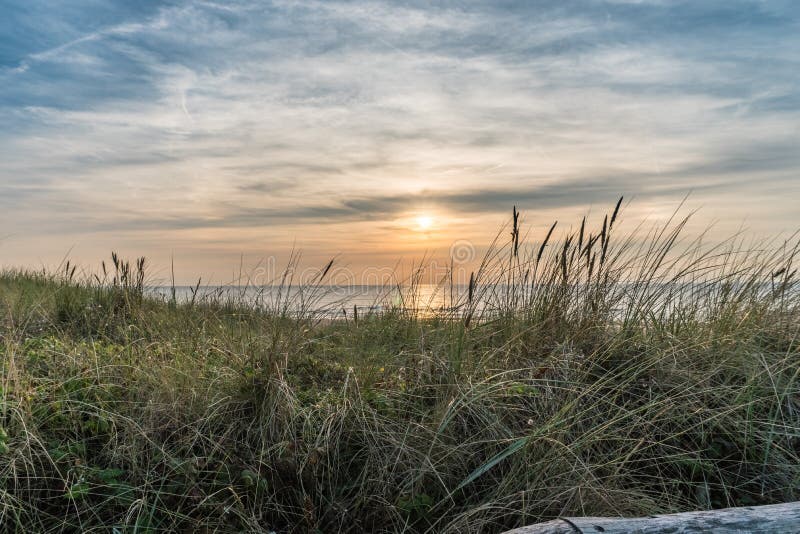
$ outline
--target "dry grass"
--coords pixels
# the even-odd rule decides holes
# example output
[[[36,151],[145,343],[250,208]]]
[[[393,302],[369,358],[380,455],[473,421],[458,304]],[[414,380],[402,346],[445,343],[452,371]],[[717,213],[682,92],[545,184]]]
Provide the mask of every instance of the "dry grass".
[[[425,318],[403,308],[346,321],[322,321],[311,311],[325,285],[324,275],[300,298],[288,291],[261,312],[238,302],[159,302],[143,297],[145,263],[129,265],[118,259],[105,278],[78,280],[73,266],[60,273],[4,272],[0,278],[2,372],[0,378],[0,524],[6,532],[290,532],[493,532],[562,515],[642,514],[796,500],[800,491],[800,387],[798,380],[800,310],[794,271],[796,240],[745,248],[740,237],[712,246],[681,238],[686,219],[676,219],[646,236],[632,232],[617,239],[621,202],[595,233],[584,223],[558,239],[554,226],[539,243],[523,243],[516,209],[509,243],[492,248],[454,308]]]

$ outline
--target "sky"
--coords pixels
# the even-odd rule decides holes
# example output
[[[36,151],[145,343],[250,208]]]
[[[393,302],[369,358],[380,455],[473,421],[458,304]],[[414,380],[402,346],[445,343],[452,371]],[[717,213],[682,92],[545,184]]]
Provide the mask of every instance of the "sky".
[[[355,272],[420,257],[446,257],[454,243],[489,244],[516,204],[535,239],[556,219],[576,226],[585,212],[599,216],[625,194],[625,221],[663,221],[688,194],[687,209],[699,209],[693,232],[713,224],[712,235],[727,235],[743,227],[757,236],[800,229],[800,6],[794,0],[758,1],[561,0],[555,1],[218,1],[0,0],[0,265],[55,266],[66,257],[89,268],[116,250],[127,256],[148,256],[155,276],[164,276],[173,260],[179,282],[203,278],[223,283],[238,269],[269,258],[285,261],[292,250],[302,251],[305,261],[323,263],[332,255]]]

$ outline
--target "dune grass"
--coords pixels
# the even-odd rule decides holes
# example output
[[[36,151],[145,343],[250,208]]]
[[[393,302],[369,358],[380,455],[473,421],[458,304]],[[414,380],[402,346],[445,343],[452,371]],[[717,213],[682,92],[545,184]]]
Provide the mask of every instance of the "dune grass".
[[[687,219],[676,219],[647,233],[640,228],[620,234],[620,204],[593,233],[583,221],[574,231],[549,230],[527,244],[516,209],[507,243],[505,229],[451,309],[421,315],[405,305],[336,322],[319,318],[310,305],[292,307],[284,300],[258,310],[238,301],[152,299],[145,296],[145,262],[131,264],[116,258],[96,276],[81,276],[69,265],[55,273],[5,271],[0,277],[0,530],[9,532],[495,532],[564,515],[631,515],[783,502],[800,499],[800,300],[795,282],[796,238],[747,247],[739,236],[713,246],[681,237]],[[305,302],[326,290],[322,271]]]

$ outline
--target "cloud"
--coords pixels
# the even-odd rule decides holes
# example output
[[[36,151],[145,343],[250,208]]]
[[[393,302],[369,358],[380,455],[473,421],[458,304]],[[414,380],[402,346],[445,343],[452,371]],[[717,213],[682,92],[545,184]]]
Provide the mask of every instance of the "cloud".
[[[329,229],[361,220],[388,223],[420,204],[455,214],[488,215],[507,211],[511,203],[549,210],[612,201],[619,194],[633,194],[645,201],[679,197],[692,189],[700,200],[714,199],[744,210],[755,193],[773,195],[774,217],[783,217],[797,191],[800,108],[800,35],[795,5],[782,1],[642,2],[587,0],[474,2],[372,1],[118,2],[95,0],[91,9],[39,0],[11,5],[0,27],[0,202],[4,207],[3,223],[20,235],[61,232],[76,236],[119,231],[261,227],[286,228],[325,221]]]
[[[255,207],[225,200],[216,204],[213,217],[169,216],[138,218],[131,211],[119,210],[116,219],[104,226],[106,231],[165,230],[224,228],[263,227],[283,224],[300,225],[320,225],[331,221],[344,222],[384,221],[403,217],[421,206],[434,206],[438,209],[462,215],[507,212],[512,205],[527,211],[544,211],[585,206],[589,204],[611,205],[621,194],[631,198],[645,195],[649,199],[679,199],[690,192],[695,195],[724,193],[733,184],[752,185],[751,174],[765,170],[794,172],[800,165],[800,153],[789,152],[790,146],[755,145],[719,155],[714,159],[664,172],[635,173],[623,171],[609,171],[579,179],[557,180],[542,184],[520,187],[506,185],[465,190],[424,190],[402,194],[350,196],[346,195],[338,199],[322,199],[295,205],[284,205],[270,201],[274,196],[295,189],[292,181],[256,182],[241,185],[240,190],[251,198],[252,194],[265,199],[264,205]],[[776,183],[791,186],[790,175],[776,178]],[[88,232],[97,221],[87,220],[80,223]],[[24,188],[24,192],[34,192],[39,190]]]

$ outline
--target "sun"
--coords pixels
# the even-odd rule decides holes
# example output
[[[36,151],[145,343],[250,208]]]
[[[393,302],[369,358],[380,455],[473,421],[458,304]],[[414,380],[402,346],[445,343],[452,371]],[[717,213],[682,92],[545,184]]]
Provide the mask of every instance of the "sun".
[[[421,215],[416,218],[418,228],[422,231],[429,230],[432,226],[434,221],[432,217],[428,215]]]

